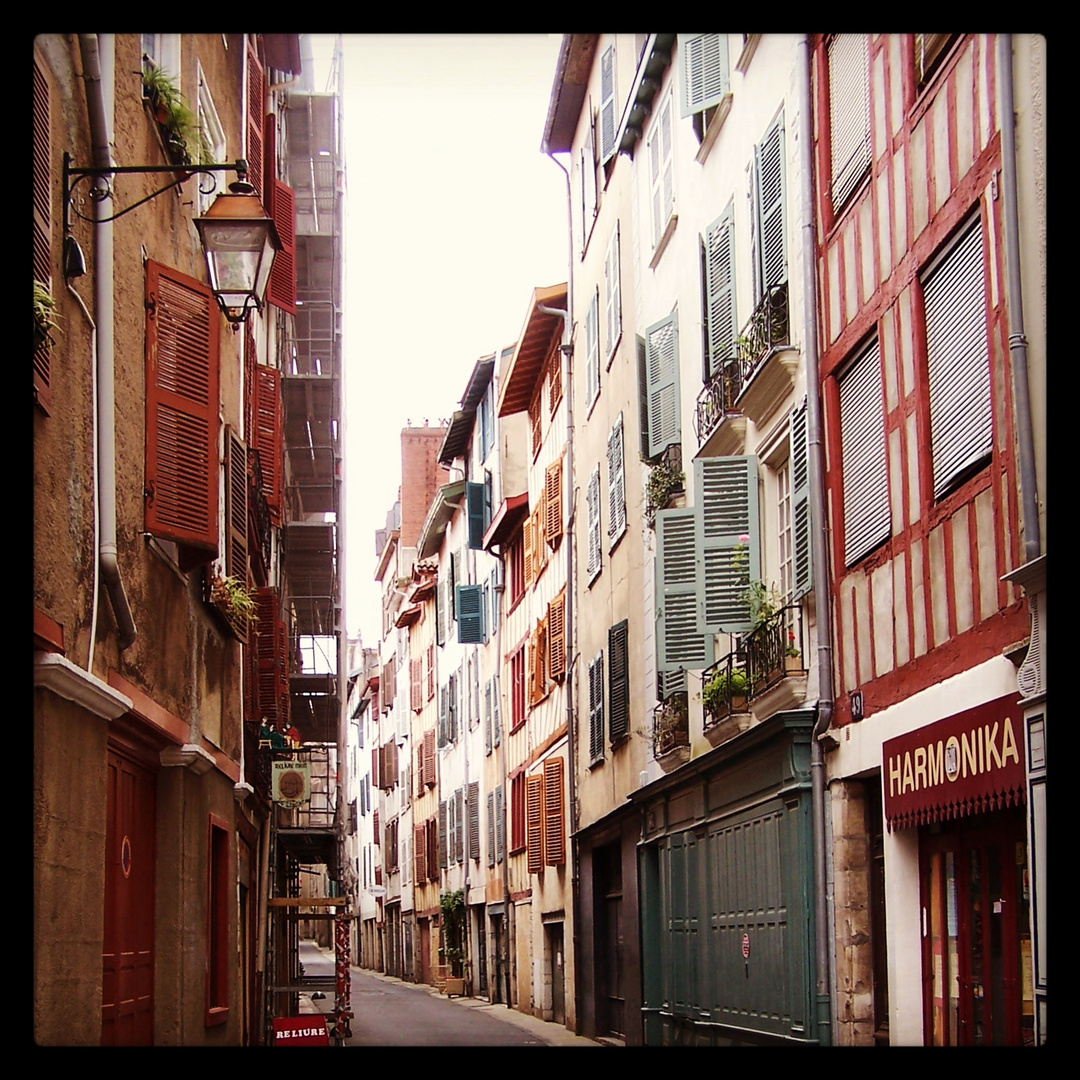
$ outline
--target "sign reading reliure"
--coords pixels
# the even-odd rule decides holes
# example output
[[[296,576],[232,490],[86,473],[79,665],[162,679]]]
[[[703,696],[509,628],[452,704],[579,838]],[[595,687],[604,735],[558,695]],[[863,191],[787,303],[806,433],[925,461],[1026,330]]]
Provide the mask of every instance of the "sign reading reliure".
[[[1014,694],[975,707],[885,742],[883,748],[884,814],[890,829],[908,827],[982,812],[1022,803],[1025,797],[1022,714]]]

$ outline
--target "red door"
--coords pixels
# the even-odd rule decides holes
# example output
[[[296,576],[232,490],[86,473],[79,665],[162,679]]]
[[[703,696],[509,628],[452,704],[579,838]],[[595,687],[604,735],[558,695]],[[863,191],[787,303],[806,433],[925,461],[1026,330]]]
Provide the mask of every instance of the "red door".
[[[153,1040],[153,993],[154,971],[153,935],[154,889],[155,778],[152,772],[110,749],[108,757],[105,907],[103,962],[102,1045],[151,1045]]]

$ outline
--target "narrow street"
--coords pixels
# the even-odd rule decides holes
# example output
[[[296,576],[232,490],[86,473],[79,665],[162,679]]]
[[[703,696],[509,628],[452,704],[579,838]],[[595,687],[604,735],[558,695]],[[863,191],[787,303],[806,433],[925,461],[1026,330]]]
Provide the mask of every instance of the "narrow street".
[[[498,1004],[491,1004],[479,998],[447,998],[428,985],[411,983],[353,966],[352,971],[352,1035],[345,1043],[350,1047],[395,1046],[600,1046],[596,1041],[572,1034],[565,1026],[544,1021]],[[310,940],[300,942],[300,958],[307,975],[333,975],[334,954]],[[333,1007],[333,994],[329,991],[326,998],[312,1001],[309,995],[301,995],[301,1012],[331,1012]]]

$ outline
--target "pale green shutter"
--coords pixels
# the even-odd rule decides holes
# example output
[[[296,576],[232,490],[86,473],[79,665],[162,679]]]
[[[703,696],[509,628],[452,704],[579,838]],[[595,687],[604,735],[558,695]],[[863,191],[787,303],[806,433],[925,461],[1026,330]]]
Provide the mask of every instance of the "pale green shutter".
[[[695,546],[695,508],[680,508],[656,512],[655,524],[657,546],[656,563],[656,582],[657,666],[660,671],[674,670],[681,667],[701,669],[713,663],[713,639],[699,630],[704,616],[697,578]]]
[[[674,311],[670,316],[650,326],[646,332],[646,358],[649,447],[648,452],[650,457],[660,454],[670,445],[681,441],[681,418],[679,392],[678,315]]]
[[[486,492],[484,483],[466,482],[466,503],[468,534],[468,547],[474,549],[481,549],[485,525],[485,512]]]
[[[678,50],[680,57],[681,95],[681,117],[687,117],[718,104],[729,89],[727,34],[678,34]]]
[[[603,723],[604,701],[603,666],[603,653],[599,652],[589,665],[588,672],[589,710],[590,763],[603,758],[603,738],[604,732]]]
[[[624,458],[622,414],[620,413],[609,435],[607,446],[608,480],[608,500],[609,508],[607,533],[612,545],[620,538],[626,528]]]
[[[705,633],[738,633],[751,629],[749,605],[744,595],[749,581],[760,579],[760,564],[758,512],[758,466],[756,456],[697,459],[694,464],[697,504],[694,509],[696,543],[700,556],[697,567],[697,584],[703,598],[703,620],[699,627]]]
[[[734,236],[733,205],[729,205],[723,216],[707,228],[705,236],[705,290],[707,341],[708,345],[707,374],[710,380],[715,376],[722,362],[736,356],[736,324],[734,270]]]
[[[764,295],[766,288],[786,282],[786,250],[784,197],[785,177],[783,115],[770,126],[762,143],[755,148],[759,255],[760,260],[758,296]]]
[[[484,624],[481,585],[458,585],[456,589],[455,604],[458,614],[458,642],[464,644],[482,644],[484,639]]]
[[[798,599],[812,589],[811,511],[807,438],[807,403],[805,397],[800,406],[793,411],[790,422],[790,449],[792,496],[794,584],[794,599]]]
[[[601,60],[601,97],[600,118],[601,140],[601,164],[606,163],[615,152],[615,141],[618,118],[616,114],[616,78],[614,45],[605,50]]]

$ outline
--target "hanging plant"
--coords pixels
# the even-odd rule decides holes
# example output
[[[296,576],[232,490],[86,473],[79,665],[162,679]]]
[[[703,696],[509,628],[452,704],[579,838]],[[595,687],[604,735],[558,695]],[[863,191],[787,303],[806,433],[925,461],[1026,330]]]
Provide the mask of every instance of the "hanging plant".
[[[59,316],[56,302],[49,290],[42,282],[34,278],[34,339],[35,347],[54,343],[50,331],[58,328],[57,320]]]
[[[210,584],[210,601],[222,611],[230,620],[235,619],[241,620],[246,626],[258,622],[254,595],[242,582],[230,575],[212,577]]]
[[[151,63],[145,63],[142,73],[143,96],[149,102],[158,124],[165,124],[167,120],[170,104],[180,96],[174,81],[158,66]]]

